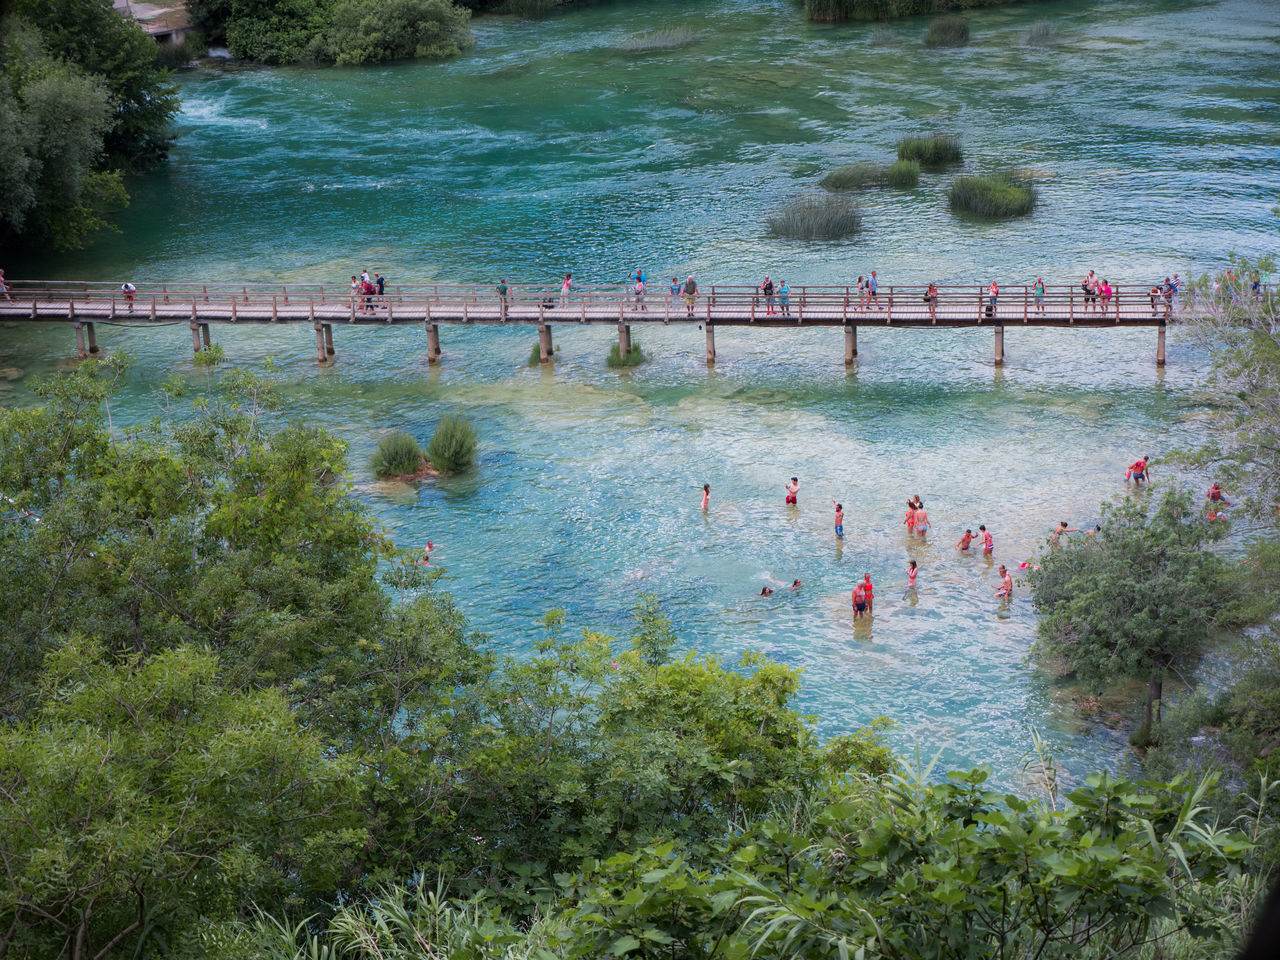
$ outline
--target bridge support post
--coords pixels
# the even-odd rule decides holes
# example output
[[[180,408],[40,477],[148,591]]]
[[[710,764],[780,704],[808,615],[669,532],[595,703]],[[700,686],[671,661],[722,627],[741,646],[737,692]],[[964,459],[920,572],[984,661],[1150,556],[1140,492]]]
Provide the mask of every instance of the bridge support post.
[[[620,356],[624,360],[630,354],[632,347],[631,342],[630,325],[623,323],[618,323],[618,340]]]
[[[1002,324],[997,324],[994,328],[994,363],[997,367],[1003,365],[1005,356],[1004,347],[1004,328]]]
[[[846,365],[851,365],[858,355],[857,342],[857,330],[855,325],[851,324],[845,324],[845,342],[844,361]]]
[[[438,324],[431,322],[426,322],[424,325],[426,330],[428,346],[428,360],[429,364],[437,364],[442,354],[440,343]]]
[[[323,364],[327,362],[328,358],[324,340],[324,336],[321,323],[315,323],[314,328],[316,338],[317,354],[318,363]]]
[[[335,350],[333,340],[332,323],[322,323],[322,329],[324,340],[325,352],[327,357],[331,357],[335,355]]]
[[[85,331],[87,335],[88,345],[88,351],[91,356],[100,352],[96,339],[95,323],[90,322],[85,324]]]
[[[190,321],[189,326],[192,335],[193,351],[193,355],[197,354],[201,351],[202,347],[200,331],[200,324]]]
[[[709,322],[705,324],[706,344],[706,363],[713,366],[716,361],[716,353],[714,328]]]
[[[199,326],[204,349],[212,346],[209,324],[207,323],[200,323]]]
[[[74,326],[77,343],[77,355],[79,359],[85,359],[88,355],[85,340],[85,336],[82,323],[76,322]]]
[[[1157,366],[1164,366],[1166,361],[1166,320],[1160,319],[1158,326],[1156,360]]]
[[[542,323],[538,326],[539,336],[539,358],[541,363],[548,363],[553,359],[554,353],[551,330],[550,324]]]

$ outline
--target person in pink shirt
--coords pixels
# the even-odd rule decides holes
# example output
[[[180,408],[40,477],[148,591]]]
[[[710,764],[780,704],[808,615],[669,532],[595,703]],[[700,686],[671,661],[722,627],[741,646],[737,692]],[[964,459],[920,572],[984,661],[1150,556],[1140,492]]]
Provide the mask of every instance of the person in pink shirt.
[[[916,586],[916,582],[918,571],[917,561],[913,560],[909,560],[909,564],[906,570],[908,577],[908,587],[913,590]]]
[[[786,495],[785,503],[788,505],[798,505],[798,478],[793,476],[788,484],[785,485]]]
[[[709,484],[704,484],[702,497],[701,508],[703,511],[707,511],[709,507],[710,489]]]
[[[993,550],[993,537],[984,525],[980,525],[979,530],[982,540],[982,548],[983,556],[988,558],[992,556]]]

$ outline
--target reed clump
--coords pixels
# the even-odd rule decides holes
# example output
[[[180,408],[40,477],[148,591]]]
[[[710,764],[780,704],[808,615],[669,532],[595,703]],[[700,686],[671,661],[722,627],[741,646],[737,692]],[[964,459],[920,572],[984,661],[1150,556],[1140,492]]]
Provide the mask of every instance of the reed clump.
[[[958,138],[950,135],[940,134],[929,134],[906,137],[897,142],[897,155],[899,160],[915,160],[922,168],[936,168],[963,163],[963,152]]]
[[[868,41],[871,45],[880,46],[890,46],[896,44],[897,40],[895,32],[890,28],[886,26],[878,26],[871,31],[868,37]]]
[[[862,226],[862,215],[857,205],[847,197],[828,195],[801,197],[779,209],[767,222],[770,233],[776,236],[802,240],[836,240],[860,233]]]
[[[1056,27],[1050,21],[1039,21],[1030,28],[1025,41],[1028,46],[1051,46],[1059,42],[1059,35]]]
[[[615,49],[622,52],[642,52],[680,48],[693,42],[698,34],[693,28],[686,26],[676,26],[626,38],[616,44]]]
[[[373,473],[380,479],[418,475],[425,465],[425,456],[416,439],[407,433],[396,431],[381,438],[370,462]]]
[[[541,363],[541,355],[540,346],[536,343],[532,346],[527,363],[528,366],[535,367]]]
[[[646,358],[638,342],[633,342],[628,353],[623,357],[619,344],[615,342],[611,346],[607,361],[607,365],[612,368],[625,368],[639,366]]]
[[[846,192],[885,187],[902,188],[914,187],[918,182],[920,174],[920,164],[912,159],[888,164],[860,163],[837,168],[826,175],[820,183],[824,189],[835,192]]]
[[[432,466],[441,473],[457,473],[469,469],[474,462],[478,436],[475,426],[463,416],[447,415],[440,420],[428,446],[427,454]]]
[[[970,27],[967,19],[959,16],[947,16],[938,18],[930,23],[924,38],[924,45],[928,48],[934,49],[941,48],[957,48],[967,45],[970,40]]]
[[[1031,213],[1037,200],[1037,192],[1029,182],[1019,179],[1007,173],[976,176],[965,176],[957,178],[952,185],[949,198],[951,210],[986,219],[1004,219],[1025,216]]]

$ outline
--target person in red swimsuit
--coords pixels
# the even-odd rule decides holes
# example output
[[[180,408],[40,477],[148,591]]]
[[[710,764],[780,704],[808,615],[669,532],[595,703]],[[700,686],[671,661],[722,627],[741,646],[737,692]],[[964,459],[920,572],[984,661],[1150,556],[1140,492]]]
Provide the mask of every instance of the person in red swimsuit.
[[[862,586],[866,602],[868,615],[873,615],[873,585],[869,573],[864,573],[864,580]]]

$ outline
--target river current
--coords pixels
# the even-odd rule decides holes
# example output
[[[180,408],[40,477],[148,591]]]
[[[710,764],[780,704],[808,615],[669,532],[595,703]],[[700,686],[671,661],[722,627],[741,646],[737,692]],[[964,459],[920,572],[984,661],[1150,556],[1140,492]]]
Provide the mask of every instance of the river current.
[[[1072,280],[1091,268],[1114,281],[1147,282],[1274,250],[1280,173],[1280,5],[1246,0],[1026,4],[973,14],[970,47],[930,53],[919,44],[925,24],[811,26],[793,3],[654,1],[592,7],[537,22],[479,18],[476,51],[454,61],[353,70],[269,69],[212,64],[181,74],[180,140],[166,168],[133,182],[121,233],[79,253],[5,264],[11,278],[341,281],[363,266],[400,281],[582,278],[619,281],[637,264],[659,277],[694,272],[706,282],[841,282],[875,268],[885,283]],[[289,415],[322,423],[350,442],[356,488],[402,546],[438,543],[437,561],[473,624],[503,650],[529,651],[548,609],[565,608],[571,626],[625,634],[636,595],[656,593],[688,648],[733,659],[752,648],[805,670],[802,704],[828,736],[884,715],[897,721],[893,744],[950,767],[990,762],[1001,783],[1018,786],[1031,728],[1042,732],[1069,779],[1124,763],[1123,725],[1086,719],[1025,660],[1037,626],[1024,583],[1002,608],[994,565],[951,549],[963,530],[985,522],[996,538],[995,561],[1019,569],[1060,519],[1091,527],[1103,498],[1123,494],[1126,463],[1195,442],[1203,433],[1195,391],[1207,357],[1173,328],[1167,368],[1154,367],[1154,331],[1007,330],[1005,367],[993,367],[990,331],[861,330],[859,362],[846,370],[840,330],[719,330],[715,368],[704,365],[702,335],[693,326],[635,330],[650,360],[630,372],[605,369],[611,329],[557,325],[554,367],[528,368],[533,329],[443,328],[444,361],[429,369],[421,328],[335,328],[337,363],[318,369],[309,327],[214,327],[231,363],[257,366],[272,356]],[[995,225],[959,220],[945,206],[949,175],[926,174],[915,190],[866,196],[864,234],[844,243],[805,244],[768,237],[762,220],[838,163],[890,159],[898,136],[934,129],[961,135],[970,168],[1019,167],[1035,175],[1041,198],[1033,217]],[[406,429],[426,441],[441,414],[462,411],[480,426],[480,465],[471,475],[410,487],[375,484],[366,463],[382,429]],[[218,377],[189,366],[190,333],[181,325],[150,330],[99,327],[103,347],[129,350],[137,362],[111,413],[117,428],[158,414],[158,384],[180,371],[199,393]],[[30,403],[29,378],[64,366],[75,341],[62,327],[9,324],[0,329],[0,365],[25,376],[0,383],[0,404]],[[693,40],[677,49],[624,54],[619,42],[662,28],[688,28]],[[927,545],[909,542],[901,521],[905,497],[920,493],[935,524]],[[876,583],[874,621],[854,627],[848,590],[867,571]],[[1022,42],[1037,20],[1051,22],[1060,41],[1045,49]],[[831,498],[844,503],[846,539],[833,537]],[[783,506],[783,482],[801,477],[799,509]],[[799,578],[803,588],[758,597],[762,584]],[[919,561],[919,589],[906,589],[905,565]],[[699,510],[702,483],[712,485],[711,510]],[[1156,460],[1156,488],[1175,477]]]

